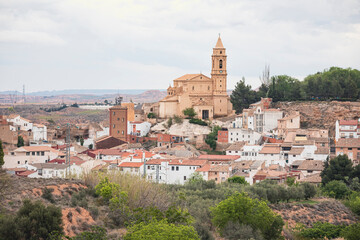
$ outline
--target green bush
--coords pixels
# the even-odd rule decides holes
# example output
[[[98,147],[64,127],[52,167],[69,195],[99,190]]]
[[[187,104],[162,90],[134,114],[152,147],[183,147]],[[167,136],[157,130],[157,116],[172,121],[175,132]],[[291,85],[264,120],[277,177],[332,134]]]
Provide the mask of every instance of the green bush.
[[[189,118],[191,119],[195,117],[196,115],[196,113],[194,109],[192,108],[187,108],[183,110],[183,114]]]
[[[360,216],[360,193],[353,192],[349,197],[349,199],[344,202],[347,207],[349,207],[352,212],[359,216]]]
[[[148,112],[147,118],[151,119],[156,118],[156,114],[152,112],[150,112],[149,114]]]
[[[180,117],[176,115],[174,115],[173,118],[176,124],[180,124],[183,123],[183,119]]]
[[[245,177],[239,176],[235,176],[228,178],[227,182],[228,181],[230,183],[235,183],[244,184],[248,184],[245,179]]]
[[[265,239],[277,239],[281,236],[282,228],[284,223],[280,215],[275,214],[267,205],[265,201],[262,201],[257,199],[253,199],[245,193],[237,193],[232,196],[222,201],[215,207],[210,208],[212,216],[212,221],[219,231],[222,237],[224,236],[227,225],[231,222],[235,224],[246,225],[250,226],[255,231],[259,230],[262,234]]]
[[[134,226],[130,227],[128,232],[123,239],[128,240],[148,239],[167,240],[171,240],[188,239],[186,240],[195,239],[199,239],[198,235],[194,228],[195,227],[182,225],[181,224],[177,225],[170,223],[169,224],[166,220],[158,221],[155,220],[147,224],[143,223],[135,224]]]
[[[55,202],[52,192],[55,190],[51,188],[45,188],[43,189],[42,190],[42,198],[46,199],[47,200],[52,203],[56,203]]]
[[[342,231],[340,235],[346,239],[347,240],[358,240],[360,237],[360,223],[357,223],[350,225],[344,228]]]
[[[298,226],[295,231],[296,231],[297,235],[310,239],[322,239],[326,238],[329,239],[333,239],[339,237],[341,232],[344,228],[344,226],[342,225],[337,225],[331,224],[327,222],[321,223],[323,222],[318,222],[314,223],[312,228],[307,228],[303,226]]]
[[[338,199],[342,199],[348,196],[351,192],[350,190],[344,182],[342,181],[333,180],[333,181],[328,182],[323,188],[323,192],[330,197],[332,197]]]
[[[189,121],[189,123],[195,124],[203,126],[207,126],[208,124],[204,121],[200,119],[195,118],[191,118]]]

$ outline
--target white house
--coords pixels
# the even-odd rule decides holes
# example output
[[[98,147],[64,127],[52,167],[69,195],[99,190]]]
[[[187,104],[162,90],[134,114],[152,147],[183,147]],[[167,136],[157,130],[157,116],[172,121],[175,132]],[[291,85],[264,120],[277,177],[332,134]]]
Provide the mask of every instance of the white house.
[[[65,164],[47,163],[36,163],[32,164],[28,164],[26,169],[30,170],[37,171],[37,175],[33,174],[27,177],[38,178],[65,178],[67,173],[68,169],[69,166]]]
[[[149,132],[151,127],[151,123],[147,122],[135,121],[130,122],[129,120],[128,125],[128,134],[131,135],[142,137],[147,135]]]
[[[236,128],[229,128],[228,131],[228,141],[229,143],[240,142],[244,142],[255,145],[259,143],[261,139],[261,134],[252,130],[248,129]]]
[[[15,168],[28,163],[28,164],[39,163],[46,163],[49,161],[58,157],[60,153],[59,151],[47,146],[24,146],[19,148],[18,148],[6,155],[4,157],[5,165],[4,163],[3,168]]]
[[[241,160],[259,160],[259,152],[261,151],[262,147],[263,146],[257,145],[250,145],[247,144],[243,146],[241,153]]]
[[[36,141],[47,141],[47,127],[45,125],[39,124],[35,124],[34,122],[32,130],[33,134],[33,140]]]
[[[20,115],[14,114],[10,115],[9,115],[7,119],[8,122],[12,122],[14,126],[15,126],[17,130],[21,130],[25,131],[32,130],[33,126],[33,125],[30,120],[23,118]]]
[[[195,172],[197,168],[199,168],[208,162],[205,160],[176,159],[169,160],[161,159],[152,159],[146,162],[146,173],[147,179],[161,183],[174,184],[184,184],[191,176]]]
[[[268,167],[268,166],[273,164],[277,164],[284,167],[285,166],[285,162],[281,157],[281,151],[280,144],[276,144],[266,143],[268,144],[264,144],[258,155],[258,160],[266,161],[265,162],[265,166]]]
[[[359,138],[358,132],[360,133],[358,128],[358,124],[359,124],[358,120],[337,120],[335,126],[335,140],[337,141],[341,138]]]
[[[136,175],[141,176],[143,175],[144,163],[142,162],[123,162],[118,165],[120,171],[124,173],[128,173]]]

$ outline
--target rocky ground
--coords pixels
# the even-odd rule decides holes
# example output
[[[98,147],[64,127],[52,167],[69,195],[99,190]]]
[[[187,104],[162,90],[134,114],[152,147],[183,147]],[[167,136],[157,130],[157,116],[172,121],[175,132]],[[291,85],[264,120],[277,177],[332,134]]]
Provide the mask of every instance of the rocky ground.
[[[273,107],[282,109],[285,113],[289,113],[292,111],[299,111],[301,115],[301,128],[318,128],[329,129],[329,136],[334,136],[335,128],[335,124],[336,120],[339,120],[346,119],[344,120],[357,119],[360,117],[360,102],[342,102],[334,101],[330,102],[319,101],[306,102],[279,102],[274,104]]]

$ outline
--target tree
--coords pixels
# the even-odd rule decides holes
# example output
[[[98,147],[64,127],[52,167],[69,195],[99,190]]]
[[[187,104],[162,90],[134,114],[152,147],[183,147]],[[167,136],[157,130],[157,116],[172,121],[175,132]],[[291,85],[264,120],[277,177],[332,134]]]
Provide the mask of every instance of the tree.
[[[198,235],[193,226],[189,226],[178,224],[180,225],[174,225],[176,224],[169,223],[165,220],[158,221],[154,220],[147,224],[142,222],[131,227],[130,227],[128,232],[123,239],[127,240],[150,239],[166,240],[170,240],[187,239],[187,240],[194,239],[200,239]]]
[[[259,100],[255,91],[251,90],[251,86],[245,84],[245,79],[243,78],[236,84],[235,88],[230,97],[230,100],[233,105],[233,109],[237,112],[235,113],[241,113],[243,109],[245,109],[249,107],[249,105]]]
[[[93,144],[90,144],[89,147],[90,150],[93,149]]]
[[[148,112],[147,118],[151,119],[156,118],[156,114],[152,112],[150,112],[149,114]]]
[[[322,178],[322,182],[324,185],[333,180],[336,180],[343,181],[348,184],[349,178],[353,172],[353,168],[351,160],[349,159],[347,155],[340,155],[330,160],[325,162],[324,168],[320,175]]]
[[[265,201],[250,198],[246,193],[237,193],[232,196],[222,201],[216,206],[211,208],[212,221],[219,231],[222,236],[224,235],[224,231],[226,227],[229,222],[238,223],[242,225],[246,225],[250,226],[254,230],[260,230],[262,234],[265,239],[277,239],[281,236],[282,228],[284,223],[281,217],[273,212],[268,206]]]
[[[18,136],[18,140],[17,147],[21,147],[24,146],[24,140],[22,136]]]
[[[340,235],[346,239],[347,240],[358,240],[360,235],[360,223],[356,223],[351,225],[350,225],[343,229]]]
[[[316,188],[313,184],[306,182],[305,182],[300,185],[302,188],[303,186],[304,192],[304,196],[306,200],[310,199],[310,198],[314,197],[317,191],[316,192]]]
[[[80,142],[81,146],[85,145],[84,144],[84,139],[81,135]]]
[[[323,188],[324,193],[329,196],[338,199],[342,199],[349,195],[351,192],[349,188],[347,186],[343,181],[334,180],[329,182],[328,182]]]
[[[45,206],[39,201],[33,203],[29,200],[24,200],[23,205],[16,214],[16,217],[5,216],[0,219],[0,239],[9,239],[9,236],[12,236],[12,239],[48,239],[51,235],[52,232],[63,233],[62,220],[62,216],[61,209],[53,205]]]
[[[234,176],[227,179],[229,180],[226,180],[230,183],[236,183],[243,184],[247,184],[247,181],[246,183],[245,177],[239,176]]]
[[[187,108],[183,110],[183,114],[189,118],[191,119],[195,117],[196,116],[196,112],[195,112],[194,108]]]
[[[1,139],[0,141],[0,168],[2,168],[2,166],[3,166],[5,162],[4,161],[4,153]]]
[[[218,132],[218,131],[222,128],[218,126],[214,126],[211,133],[209,134],[208,135],[206,139],[205,140],[206,144],[208,144],[214,151],[216,148],[216,143]]]

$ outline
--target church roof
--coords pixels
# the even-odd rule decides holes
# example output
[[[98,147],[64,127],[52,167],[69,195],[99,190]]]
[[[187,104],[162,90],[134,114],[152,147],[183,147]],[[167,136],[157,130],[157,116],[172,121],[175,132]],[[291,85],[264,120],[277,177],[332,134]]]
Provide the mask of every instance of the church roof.
[[[224,48],[224,47],[221,40],[220,35],[216,44],[215,48]]]
[[[189,80],[197,76],[202,75],[200,74],[186,74],[182,76],[174,80]]]

